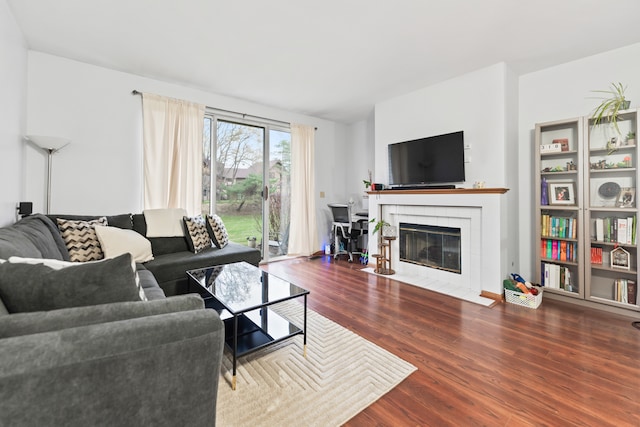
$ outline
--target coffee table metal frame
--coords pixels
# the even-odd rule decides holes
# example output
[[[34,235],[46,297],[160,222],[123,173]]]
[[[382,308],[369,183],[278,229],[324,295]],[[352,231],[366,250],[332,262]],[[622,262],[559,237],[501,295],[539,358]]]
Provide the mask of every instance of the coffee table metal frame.
[[[251,283],[250,286],[261,286],[264,294],[264,285],[269,286],[269,276],[289,284],[289,282],[245,262],[241,262],[186,271],[189,281],[189,291],[195,291],[203,297],[207,308],[214,309],[219,313],[225,325],[225,344],[232,353],[232,389],[236,391],[237,358],[298,335],[303,334],[303,355],[306,359],[307,351],[307,297],[309,291],[295,285],[300,291],[296,293],[272,299],[264,299],[258,303],[251,303],[239,308],[237,303],[232,305],[225,302],[223,298],[219,298],[211,288],[212,282],[208,287],[203,280],[203,275],[209,277],[212,271],[219,271],[221,267],[226,268],[254,268],[261,272],[261,283]],[[269,308],[270,306],[303,296],[304,302],[303,328],[298,326],[283,318]],[[267,319],[275,317],[287,323],[289,329],[287,333],[274,336],[270,334],[266,325]],[[261,325],[248,318],[251,312],[260,310]]]

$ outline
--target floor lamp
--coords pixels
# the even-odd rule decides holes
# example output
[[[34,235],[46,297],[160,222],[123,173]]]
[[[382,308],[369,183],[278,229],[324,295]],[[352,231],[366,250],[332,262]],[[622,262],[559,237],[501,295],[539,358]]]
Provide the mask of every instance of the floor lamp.
[[[70,140],[66,138],[46,136],[29,135],[24,138],[31,142],[48,153],[47,180],[46,179],[47,187],[47,191],[46,214],[50,214],[51,198],[51,187],[52,165],[52,156],[70,143]]]

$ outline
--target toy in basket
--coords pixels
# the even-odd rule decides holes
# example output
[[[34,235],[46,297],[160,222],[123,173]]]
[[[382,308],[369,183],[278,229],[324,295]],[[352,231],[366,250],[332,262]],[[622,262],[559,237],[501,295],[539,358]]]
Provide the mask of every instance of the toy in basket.
[[[511,274],[512,279],[507,279],[503,281],[506,302],[534,309],[538,308],[542,301],[543,292],[541,288],[537,287],[526,281],[519,274]]]

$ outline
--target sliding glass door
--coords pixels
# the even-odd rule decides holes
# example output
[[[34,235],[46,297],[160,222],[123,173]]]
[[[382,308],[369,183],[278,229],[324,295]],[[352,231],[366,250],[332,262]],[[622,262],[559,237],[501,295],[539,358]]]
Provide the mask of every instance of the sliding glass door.
[[[231,241],[245,245],[254,246],[261,249],[264,262],[274,257],[286,255],[288,239],[290,200],[290,134],[287,129],[280,129],[270,126],[232,120],[206,115],[203,139],[203,214],[215,213],[223,219]]]

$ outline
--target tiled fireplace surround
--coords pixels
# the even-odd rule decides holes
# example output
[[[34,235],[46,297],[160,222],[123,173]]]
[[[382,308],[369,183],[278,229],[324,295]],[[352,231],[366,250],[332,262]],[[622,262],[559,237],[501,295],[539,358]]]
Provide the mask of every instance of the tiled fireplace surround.
[[[399,230],[399,222],[457,228],[461,229],[461,253],[462,273],[458,274],[405,262],[399,262],[399,238],[391,242],[392,267],[397,273],[390,278],[467,300],[487,305],[493,301],[480,295],[500,295],[502,291],[502,279],[507,275],[502,260],[506,259],[505,249],[501,246],[504,224],[500,219],[503,211],[503,197],[504,189],[454,189],[450,190],[395,190],[369,193],[369,217],[378,219],[381,217]],[[378,235],[369,238],[369,254],[378,253]]]

